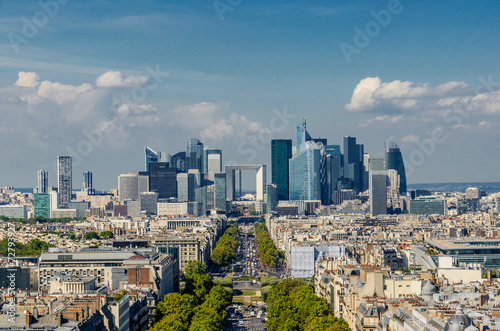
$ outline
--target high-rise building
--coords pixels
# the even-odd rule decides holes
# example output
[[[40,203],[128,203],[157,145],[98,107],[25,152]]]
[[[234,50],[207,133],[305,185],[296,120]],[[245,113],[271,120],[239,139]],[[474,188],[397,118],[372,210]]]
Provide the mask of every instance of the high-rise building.
[[[71,201],[72,189],[72,156],[58,156],[58,187],[59,205],[65,205]]]
[[[312,139],[306,128],[306,119],[304,118],[296,127],[296,154],[299,154],[303,152],[306,148],[306,142],[312,140]]]
[[[370,212],[372,216],[387,214],[387,175],[386,171],[375,171],[371,170],[370,173],[369,185],[370,201]]]
[[[196,138],[192,138],[187,142],[186,153],[186,170],[193,169],[198,169],[202,174],[204,170],[204,161],[203,163],[204,149],[203,144]]]
[[[268,186],[267,184],[266,202],[267,208],[267,212],[274,211],[275,211],[279,201],[278,197],[279,193],[278,188],[276,184],[269,184]]]
[[[475,187],[470,187],[466,189],[465,194],[465,198],[469,200],[480,200],[481,198],[481,191],[479,188]]]
[[[446,200],[441,198],[432,197],[426,196],[428,197],[420,197],[414,200],[410,200],[410,211],[409,209],[410,214],[423,215],[430,215],[435,214],[447,216],[447,207]]]
[[[178,172],[182,173],[187,172],[186,159],[186,152],[182,151],[175,154],[171,157],[171,165],[172,167],[176,167],[177,171]]]
[[[385,161],[385,157],[370,157],[369,160],[369,170],[379,171],[383,171],[386,170]]]
[[[48,172],[49,171],[42,169],[37,172],[37,193],[47,193],[48,187]]]
[[[88,171],[85,171],[83,174],[83,187],[85,192],[87,192],[87,194],[91,195],[95,193],[95,189],[93,187],[93,176],[92,172]]]
[[[407,187],[406,176],[403,158],[399,147],[396,143],[387,141],[385,151],[385,166],[387,170],[392,169],[396,170],[400,177],[400,195],[407,191]]]
[[[218,173],[214,175],[214,208],[226,211],[227,198],[226,183],[226,173]]]
[[[51,195],[48,193],[36,193],[33,195],[34,215],[35,217],[40,216],[48,218],[50,217],[50,201]]]
[[[338,184],[341,179],[342,157],[341,152],[340,145],[325,145],[324,148],[325,148],[326,160],[325,159],[326,170],[325,174],[326,176],[324,189],[323,194],[323,204],[329,204],[333,203],[334,192],[341,189],[341,185]]]
[[[149,166],[151,162],[157,162],[159,161],[159,157],[158,153],[154,151],[154,150],[147,146],[145,148],[145,171],[148,172],[149,172]]]
[[[170,198],[177,197],[177,171],[176,167],[171,167],[168,162],[151,162],[149,168],[149,191],[158,193],[158,199],[165,199]]]
[[[146,172],[138,172],[136,173],[132,173],[119,175],[118,180],[118,191],[120,203],[126,200],[139,200],[140,193],[147,192],[149,191],[149,178]]]
[[[351,182],[351,188],[357,192],[361,192],[365,189],[364,178],[365,180],[364,171],[365,173],[364,164],[364,145],[356,143],[356,138],[348,136],[343,138],[343,144],[344,148],[343,153],[343,178]]]
[[[315,141],[307,141],[303,150],[301,153],[293,157],[289,162],[290,173],[289,180],[289,200],[321,200],[322,184],[322,177],[324,162],[324,150],[322,145],[314,142]]]
[[[211,148],[205,147],[203,153],[204,162],[203,163],[203,173],[208,173],[210,172],[209,159],[209,155],[217,155],[220,157],[213,157],[212,160],[212,166],[213,170],[219,169],[218,171],[214,171],[214,173],[221,172],[222,172],[222,151],[221,149]],[[218,159],[219,163],[218,168],[216,162]]]
[[[222,151],[219,155],[219,153],[214,153],[208,154],[206,160],[205,167],[207,170],[208,175],[208,179],[212,181],[214,180],[214,174],[217,173],[221,173],[222,171]]]
[[[195,202],[195,191],[197,187],[196,184],[196,178],[195,174],[191,173],[178,173],[177,176],[177,198],[179,202]]]
[[[158,194],[155,192],[141,192],[139,198],[140,202],[140,206],[141,212],[143,212],[146,214],[156,214],[157,212],[157,206]]]
[[[271,142],[271,152],[272,174],[272,183],[276,184],[278,192],[278,200],[289,200],[289,161],[292,157],[292,140],[288,139],[273,139]]]

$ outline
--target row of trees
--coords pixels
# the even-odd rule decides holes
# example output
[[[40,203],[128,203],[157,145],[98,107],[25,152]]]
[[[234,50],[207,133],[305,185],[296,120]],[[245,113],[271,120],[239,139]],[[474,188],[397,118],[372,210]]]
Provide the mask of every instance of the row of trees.
[[[268,309],[268,320],[266,323],[267,328],[271,331],[350,331],[348,324],[342,319],[331,315],[330,307],[326,300],[315,295],[312,288],[307,285],[305,281],[298,279],[285,279],[272,287],[267,299]]]
[[[202,330],[213,331],[217,331],[222,329],[226,315],[226,308],[230,303],[232,299],[232,289],[227,290],[223,286],[215,284],[207,273],[207,268],[205,264],[197,261],[193,261],[185,268],[186,285],[183,293],[170,293],[165,296],[164,301],[158,303],[155,317],[157,321],[149,331],[197,331]]]
[[[218,241],[215,248],[212,253],[211,258],[212,262],[220,266],[228,265],[234,261],[237,257],[237,252],[239,244],[238,231],[236,226],[232,226],[227,228],[222,237]]]
[[[68,223],[72,221],[81,221],[85,220],[85,217],[75,218],[48,218],[41,216],[36,216],[32,218],[28,219],[18,218],[9,218],[5,216],[1,215],[0,216],[0,220],[7,221],[15,223],[29,224],[44,223]]]
[[[98,234],[97,232],[89,232],[85,234],[85,239],[90,240],[95,239],[99,239],[103,238],[107,239],[110,238],[114,238],[114,233],[108,230],[107,231],[103,231]]]
[[[9,252],[12,254],[12,251],[15,255],[15,257],[31,256],[40,255],[42,251],[46,251],[49,247],[53,247],[54,245],[48,243],[35,238],[28,241],[27,246],[20,243],[11,241],[9,241],[7,237],[0,241],[0,250],[1,254],[5,257],[9,256]],[[9,246],[11,249],[9,251]]]
[[[278,262],[280,253],[273,242],[268,233],[267,228],[263,222],[255,226],[255,239],[257,247],[257,255],[263,265],[269,267],[274,268]]]

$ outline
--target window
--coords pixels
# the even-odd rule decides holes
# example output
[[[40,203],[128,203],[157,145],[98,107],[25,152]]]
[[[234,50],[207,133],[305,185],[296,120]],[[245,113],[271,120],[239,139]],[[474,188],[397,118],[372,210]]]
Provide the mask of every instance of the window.
[[[71,255],[58,255],[58,260],[63,261],[73,260],[73,256]]]

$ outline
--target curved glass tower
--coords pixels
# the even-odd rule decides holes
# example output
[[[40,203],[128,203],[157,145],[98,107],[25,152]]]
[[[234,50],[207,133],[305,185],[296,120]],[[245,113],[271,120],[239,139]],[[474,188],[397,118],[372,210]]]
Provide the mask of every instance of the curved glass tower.
[[[400,194],[404,193],[407,189],[406,178],[404,163],[402,155],[399,146],[395,143],[387,140],[385,148],[385,162],[386,170],[392,169],[397,171],[400,177]]]

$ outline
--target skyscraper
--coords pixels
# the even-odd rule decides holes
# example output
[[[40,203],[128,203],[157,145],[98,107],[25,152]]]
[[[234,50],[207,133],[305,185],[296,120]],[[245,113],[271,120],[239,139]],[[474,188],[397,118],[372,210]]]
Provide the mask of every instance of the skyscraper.
[[[126,200],[139,200],[140,193],[149,191],[149,179],[147,173],[141,172],[134,173],[124,174],[118,176],[118,189],[120,203]]]
[[[278,198],[278,189],[276,184],[269,184],[268,186],[267,184],[266,202],[267,212],[274,211],[275,211],[278,204],[279,199]]]
[[[217,171],[213,171],[213,173],[221,172],[222,170],[222,151],[221,149],[211,148],[204,148],[203,155],[204,160],[203,163],[203,173],[210,173],[210,167],[212,167],[212,170],[220,169]],[[216,155],[211,157],[211,162],[209,161],[210,157],[210,155]],[[219,163],[217,166],[217,161],[219,161]]]
[[[324,165],[324,150],[322,144],[319,144],[313,141],[308,141],[304,143],[304,150],[300,154],[293,157],[289,162],[290,171],[289,182],[289,200],[321,200],[322,184],[322,175],[324,172],[322,168]]]
[[[48,171],[42,169],[37,172],[37,193],[47,193],[48,187]]]
[[[276,184],[278,192],[278,200],[289,200],[289,161],[292,157],[292,140],[288,139],[273,139],[271,142],[271,152],[272,174],[272,183]]]
[[[145,149],[145,171],[148,172],[149,172],[149,164],[152,162],[158,162],[159,160],[158,161],[159,156],[158,153],[151,149],[150,147],[146,146]]]
[[[34,216],[40,216],[48,218],[50,217],[50,211],[51,207],[50,202],[51,195],[48,193],[36,193],[33,195],[33,199],[34,203],[33,202],[34,210]]]
[[[203,144],[196,138],[192,138],[187,142],[186,153],[186,170],[193,169],[198,169],[202,174],[204,170],[203,154],[204,152]]]
[[[406,176],[403,158],[399,147],[396,143],[387,141],[385,151],[385,166],[387,170],[392,169],[396,170],[400,177],[400,194],[401,194],[407,191],[407,187]]]
[[[306,125],[306,119],[304,118],[296,127],[296,154],[300,154],[306,147],[305,143],[310,140],[312,140],[312,139],[307,130]]]
[[[95,193],[95,189],[93,187],[93,176],[92,172],[88,171],[85,171],[83,174],[83,187],[85,192],[87,192],[87,194],[93,194]]]
[[[343,153],[343,178],[349,180],[353,189],[357,192],[361,192],[365,189],[364,180],[364,145],[356,143],[356,138],[348,136],[343,138],[343,144],[344,148]]]
[[[369,170],[380,171],[386,170],[385,161],[385,157],[370,157],[369,162]]]
[[[226,202],[227,198],[226,183],[226,173],[218,173],[214,175],[214,208],[226,211]]]
[[[151,192],[156,192],[159,199],[164,199],[168,198],[177,197],[177,170],[175,167],[171,167],[168,162],[150,162],[149,181],[149,187]]]
[[[65,205],[71,201],[72,189],[72,160],[71,156],[58,156],[58,185],[59,205]]]
[[[369,187],[370,197],[370,211],[372,216],[375,216],[383,214],[387,214],[387,176],[386,171],[375,171],[371,170],[370,173]]]
[[[177,197],[179,202],[194,202],[195,200],[196,180],[195,174],[191,173],[177,173]]]
[[[171,165],[172,167],[176,167],[178,173],[179,172],[183,172],[181,173],[187,172],[186,161],[186,152],[182,151],[175,154],[171,157]]]

